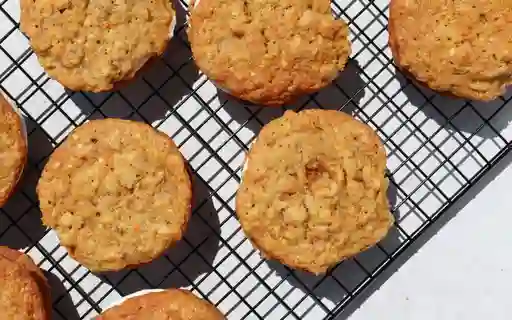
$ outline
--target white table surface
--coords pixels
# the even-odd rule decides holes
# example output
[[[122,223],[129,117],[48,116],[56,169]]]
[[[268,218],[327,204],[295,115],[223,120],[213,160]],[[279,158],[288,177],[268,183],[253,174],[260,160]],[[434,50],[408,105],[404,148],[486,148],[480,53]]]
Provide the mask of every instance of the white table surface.
[[[472,190],[448,213],[415,244],[398,260],[408,260],[400,266],[400,261],[384,275],[383,279],[365,294],[367,300],[348,318],[352,320],[384,319],[434,319],[438,320],[451,319],[510,319],[510,299],[509,291],[512,280],[512,257],[509,252],[512,241],[512,233],[509,226],[512,219],[510,201],[510,182],[512,178],[512,166],[508,166],[512,157],[506,157],[499,165]]]

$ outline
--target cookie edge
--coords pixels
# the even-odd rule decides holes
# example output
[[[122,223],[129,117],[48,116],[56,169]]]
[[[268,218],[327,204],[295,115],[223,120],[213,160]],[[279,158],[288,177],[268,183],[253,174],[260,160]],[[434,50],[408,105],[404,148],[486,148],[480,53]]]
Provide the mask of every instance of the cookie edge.
[[[125,304],[130,304],[130,306],[138,302],[140,303],[147,299],[152,299],[154,295],[160,295],[164,296],[166,295],[181,294],[185,295],[189,298],[201,304],[208,305],[210,310],[216,313],[215,317],[221,317],[218,319],[225,319],[225,317],[218,308],[209,301],[198,297],[188,290],[177,288],[162,289],[156,288],[158,289],[153,289],[141,290],[128,295],[120,299],[112,304],[108,307],[103,310],[101,314],[94,318],[94,320],[102,320],[106,313],[110,311],[115,311],[115,309],[121,309],[127,305]]]
[[[35,264],[31,257],[24,253],[6,246],[0,246],[0,259],[4,258],[5,259],[19,267],[25,275],[33,280],[37,287],[38,291],[38,295],[41,299],[41,304],[38,309],[38,315],[42,317],[37,320],[50,320],[52,315],[52,301],[50,285],[42,270]]]
[[[78,130],[82,131],[85,125],[86,126],[94,125],[92,123],[104,122],[127,123],[132,125],[136,125],[140,128],[149,129],[170,142],[170,144],[174,146],[181,157],[187,178],[188,188],[190,196],[186,219],[180,227],[180,232],[179,239],[174,240],[165,248],[161,252],[151,259],[146,260],[142,260],[135,264],[118,264],[118,267],[109,269],[103,268],[96,268],[83,264],[74,253],[71,252],[67,246],[63,246],[71,257],[89,270],[94,273],[103,273],[120,271],[126,269],[134,269],[148,264],[152,262],[165,254],[166,251],[172,249],[178,242],[182,240],[188,228],[192,214],[192,210],[194,194],[191,172],[187,161],[171,137],[164,133],[145,123],[139,121],[116,118],[104,118],[106,119],[91,120],[78,127],[67,136],[66,140]],[[53,157],[56,155],[60,148],[56,148],[50,156],[42,172],[36,187],[36,193],[39,200],[40,198],[40,183],[48,169]],[[49,228],[53,229],[50,225],[46,223],[44,217],[48,215],[41,208],[42,220],[43,224]],[[64,141],[61,146],[66,142]]]
[[[81,91],[93,93],[102,93],[119,91],[132,83],[150,68],[155,63],[158,58],[162,57],[171,43],[177,23],[177,12],[172,2],[170,2],[170,12],[172,20],[171,19],[168,36],[169,36],[165,43],[158,51],[151,54],[147,58],[143,63],[124,78],[109,84],[109,86],[94,86],[83,82],[66,81],[68,80],[61,81],[58,76],[50,75],[42,63],[40,63],[45,72],[51,78],[56,81],[64,87],[72,91]],[[32,5],[31,0],[20,0],[20,29],[26,36],[29,40],[30,47],[34,52],[39,62],[39,56],[32,46],[31,42],[31,38],[26,30],[25,25],[30,21],[24,8]]]
[[[442,96],[449,98],[470,100],[484,102],[491,102],[506,94],[506,91],[512,89],[512,77],[509,84],[504,84],[504,93],[492,97],[486,98],[479,97],[475,95],[467,95],[459,94],[449,90],[438,90],[433,88],[426,82],[419,80],[412,71],[408,70],[401,64],[400,57],[400,48],[399,42],[396,37],[395,24],[398,20],[395,16],[395,12],[400,5],[399,1],[404,1],[402,0],[390,0],[389,9],[388,32],[388,45],[392,54],[395,65],[398,70],[415,85],[417,86],[426,88]]]
[[[22,157],[17,165],[15,170],[17,179],[13,182],[12,186],[4,195],[0,195],[0,208],[2,208],[16,191],[19,184],[22,179],[28,157],[28,139],[26,129],[26,125],[23,120],[21,115],[17,109],[14,102],[0,89],[0,108],[6,109],[6,112],[11,113],[15,116],[16,120],[16,127],[17,139],[20,144],[18,151],[22,156]]]
[[[336,77],[335,77],[329,81],[321,82],[314,86],[291,94],[291,92],[287,91],[277,95],[272,95],[272,98],[267,98],[261,95],[257,96],[253,95],[254,90],[250,90],[246,89],[237,91],[228,89],[225,85],[221,84],[222,81],[216,80],[211,77],[211,73],[205,68],[201,68],[199,60],[195,58],[193,47],[194,47],[194,40],[193,23],[194,13],[197,9],[200,3],[207,2],[211,0],[191,0],[190,7],[192,7],[187,33],[189,37],[189,40],[193,57],[199,69],[207,76],[209,81],[213,83],[215,87],[229,95],[244,102],[260,106],[277,108],[285,105],[294,103],[302,97],[315,93],[330,86],[338,79],[349,63],[352,52],[352,43],[350,39],[350,32],[348,24],[344,19],[336,19],[333,15],[332,17],[333,21],[340,21],[345,25],[346,35],[347,53],[343,67],[338,70]],[[272,92],[272,86],[268,86],[264,92]],[[202,4],[206,6],[210,3]]]
[[[259,252],[264,259],[276,261],[292,269],[312,274],[317,276],[326,273],[340,263],[346,260],[354,257],[375,246],[384,239],[385,239],[394,224],[395,219],[390,209],[388,212],[388,226],[385,233],[381,236],[379,240],[372,244],[367,245],[356,253],[342,257],[336,262],[324,267],[316,266],[312,265],[306,266],[303,264],[298,264],[272,252],[263,248],[259,243],[258,239],[248,232],[238,214],[239,210],[237,209],[241,206],[238,194],[242,189],[243,180],[244,176],[242,175],[240,187],[238,190],[235,205],[235,212],[246,237]],[[379,148],[383,153],[385,164],[387,161],[387,155],[383,144],[381,140],[372,128],[342,111],[317,109],[309,109],[298,112],[287,110],[282,116],[271,121],[267,125],[274,121],[286,116],[297,116],[300,112],[314,113],[320,111],[325,111],[329,113],[335,113],[348,120],[355,121],[364,126],[367,131],[372,133],[372,134],[379,142]],[[242,172],[245,173],[249,165],[251,152],[256,144],[257,136],[253,141],[250,149],[247,153],[244,164],[246,165]],[[388,188],[386,188],[386,202],[389,208],[389,200],[387,197]],[[389,180],[386,176],[385,180]]]

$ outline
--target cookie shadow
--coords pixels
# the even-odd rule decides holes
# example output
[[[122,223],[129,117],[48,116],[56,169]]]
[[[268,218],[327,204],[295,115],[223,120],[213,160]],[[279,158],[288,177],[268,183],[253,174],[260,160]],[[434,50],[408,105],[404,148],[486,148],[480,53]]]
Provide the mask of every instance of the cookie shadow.
[[[146,265],[141,266],[136,269],[106,273],[99,276],[114,287],[122,297],[141,290],[189,287],[201,279],[204,274],[210,273],[213,269],[212,265],[219,248],[219,238],[215,235],[220,234],[220,223],[209,192],[207,186],[197,179],[194,174],[193,180],[194,192],[194,199],[193,212],[183,239],[174,246],[167,250],[163,256]]]
[[[401,88],[411,104],[420,109],[428,119],[432,119],[440,126],[454,133],[460,133],[478,136],[482,138],[491,139],[498,137],[502,131],[509,125],[512,120],[511,100],[512,94],[511,87],[504,96],[488,102],[475,101],[439,94],[424,86],[415,83],[401,73],[397,72],[396,78],[399,80]]]
[[[329,86],[310,96],[310,100],[304,106],[304,103],[297,103],[291,106],[297,110],[300,110],[306,108],[316,108],[337,110],[342,111],[353,116],[365,95],[365,89],[367,84],[362,77],[363,71],[358,61],[350,58],[345,68],[339,75],[337,79]]]
[[[345,303],[357,289],[372,277],[372,274],[384,263],[388,260],[390,254],[385,251],[384,246],[398,246],[404,241],[400,239],[400,234],[394,225],[390,230],[385,238],[376,246],[371,247],[355,256],[342,262],[324,274],[320,275],[316,275],[298,270],[293,270],[286,266],[276,261],[268,261],[267,264],[269,268],[285,282],[289,283],[290,289],[281,296],[284,299],[290,298],[299,290],[302,296],[314,301],[302,314],[302,317],[313,316],[319,309],[330,309],[328,305],[341,305]],[[291,305],[292,309],[299,307]],[[268,313],[272,313],[272,308]],[[278,307],[277,303],[274,308]]]
[[[86,119],[121,118],[142,121],[151,124],[160,123],[168,116],[169,112],[179,108],[194,92],[193,85],[199,77],[199,72],[193,61],[191,51],[188,45],[188,39],[186,31],[186,11],[179,1],[174,1],[177,13],[177,23],[174,34],[164,54],[160,58],[155,58],[140,71],[134,79],[116,91],[100,93],[66,91],[71,100],[79,107]]]
[[[28,157],[23,176],[18,185],[16,191],[0,211],[0,243],[15,249],[22,249],[31,246],[39,241],[45,234],[46,228],[42,225],[41,218],[41,213],[39,209],[36,188],[42,167],[43,168],[47,158],[53,150],[53,144],[43,130],[32,120],[25,118],[28,136]]]
[[[300,290],[304,296],[305,294],[315,302],[301,315],[306,318],[310,313],[313,314],[318,307],[323,307],[327,308],[326,305],[339,305],[349,298],[356,289],[368,280],[376,270],[380,268],[382,264],[389,260],[392,252],[402,244],[404,240],[396,224],[389,231],[385,238],[379,242],[376,246],[371,247],[355,256],[340,263],[321,275],[314,275],[310,273],[292,269],[276,261],[266,261],[267,265],[275,274],[288,283],[292,287],[282,297],[282,299],[287,299],[287,297],[296,294],[296,290]],[[388,199],[390,207],[392,213],[395,214],[394,207],[397,201],[397,191],[393,182],[388,189]]]
[[[52,304],[52,319],[57,320],[79,320],[81,319],[74,304],[68,291],[64,286],[57,276],[45,270],[44,273],[50,287]]]
[[[270,107],[257,105],[247,101],[241,100],[219,89],[217,91],[217,95],[219,102],[222,107],[231,117],[235,121],[242,127],[249,129],[252,133],[257,134],[265,124],[283,115],[286,110],[293,110],[297,112],[306,109],[324,109],[339,110],[351,115],[355,113],[358,107],[360,100],[364,97],[366,84],[361,76],[362,72],[360,65],[356,60],[351,59],[344,70],[340,74],[330,85],[313,94],[300,97],[296,101],[291,104],[278,107]]]

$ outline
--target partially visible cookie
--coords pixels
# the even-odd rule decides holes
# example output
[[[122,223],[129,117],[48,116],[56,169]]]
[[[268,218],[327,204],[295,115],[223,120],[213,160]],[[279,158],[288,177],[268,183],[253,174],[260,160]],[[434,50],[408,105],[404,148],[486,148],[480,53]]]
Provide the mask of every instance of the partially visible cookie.
[[[215,84],[235,97],[255,103],[266,105],[280,105],[290,102],[301,95],[314,92],[330,84],[345,66],[351,51],[348,36],[348,28],[345,22],[333,19],[329,0],[308,0],[304,1],[284,0],[280,1],[270,0],[200,0],[192,10],[189,34],[193,55],[198,66]]]
[[[119,320],[123,319],[140,320],[152,319],[165,320],[224,320],[225,318],[215,307],[208,302],[197,297],[188,291],[176,289],[171,289],[158,292],[154,292],[136,296],[125,301],[121,304],[107,310],[97,317],[96,320]]]
[[[504,94],[508,85],[512,85],[512,44],[510,29],[512,22],[512,0],[482,0],[452,1],[436,0],[428,1],[392,0],[390,7],[389,32],[389,44],[398,67],[404,71],[406,75],[436,91],[448,93],[459,97],[477,100],[492,100]]]
[[[76,129],[51,156],[38,183],[37,189],[44,224],[54,229],[72,257],[92,271],[109,271],[135,266],[152,261],[181,238],[186,228],[191,212],[192,191],[190,177],[184,160],[178,148],[168,136],[143,123],[118,119],[93,120]]]
[[[27,156],[27,143],[24,125],[20,116],[15,110],[15,106],[5,98],[3,94],[0,90],[0,208],[4,205],[15,188],[22,175]]]
[[[248,155],[241,185],[236,198],[236,211],[245,234],[266,258],[277,260],[291,267],[317,274],[322,273],[339,262],[360,252],[384,238],[393,223],[393,218],[390,212],[387,197],[388,180],[385,176],[386,162],[386,152],[379,138],[370,127],[341,112],[321,110],[307,110],[299,113],[288,111],[281,117],[264,126]]]
[[[49,320],[51,313],[51,302],[49,288],[46,278],[42,272],[29,257],[22,253],[6,247],[0,247],[0,308],[2,316],[1,319],[10,320]]]
[[[69,89],[98,92],[116,89],[120,83],[130,80],[152,58],[163,54],[172,35],[174,24],[175,14],[170,1],[163,0],[141,1],[98,0],[71,0],[67,1],[57,0],[21,0],[21,29],[30,39],[31,45],[41,64],[50,76]]]

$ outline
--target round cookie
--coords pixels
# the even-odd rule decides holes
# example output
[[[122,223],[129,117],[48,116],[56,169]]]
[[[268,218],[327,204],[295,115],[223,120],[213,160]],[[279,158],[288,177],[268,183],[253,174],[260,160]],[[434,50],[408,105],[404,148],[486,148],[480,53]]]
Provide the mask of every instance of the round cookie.
[[[14,106],[0,91],[0,208],[4,205],[12,193],[13,193],[18,182],[21,179],[27,156],[27,143],[25,127],[19,114],[15,111]]]
[[[479,100],[492,100],[504,94],[508,85],[512,85],[512,40],[509,27],[512,23],[512,1],[490,0],[446,1],[442,0],[422,1],[392,0],[390,7],[389,32],[389,42],[396,64],[408,76],[420,83],[437,91],[464,98]]]
[[[308,0],[304,1],[284,0],[279,1],[273,0],[201,0],[192,10],[190,22],[189,37],[194,58],[200,69],[218,86],[235,97],[258,104],[276,106],[288,103],[301,95],[314,92],[330,84],[346,65],[350,51],[350,43],[348,39],[348,28],[344,21],[333,19],[329,0]]]
[[[153,292],[147,293],[130,298],[119,305],[110,308],[97,317],[96,320],[119,320],[123,319],[142,320],[148,319],[169,320],[224,320],[225,318],[215,307],[208,302],[197,297],[188,291],[176,289],[170,289],[157,292]]]
[[[42,272],[27,255],[6,247],[0,247],[0,307],[3,319],[32,320],[49,320],[51,313],[51,302],[49,288],[46,278]]]
[[[93,120],[76,129],[51,156],[38,183],[37,190],[44,224],[54,229],[72,257],[92,271],[100,272],[117,270],[149,262],[158,257],[173,244],[181,239],[190,218],[192,193],[190,177],[184,160],[178,148],[168,136],[143,123],[118,119]]]
[[[298,113],[288,111],[281,117],[264,126],[248,155],[241,185],[236,198],[236,211],[245,234],[266,258],[277,260],[291,267],[317,274],[322,273],[339,262],[358,253],[375,244],[385,237],[394,220],[390,212],[387,197],[388,180],[385,176],[386,154],[380,139],[370,127],[341,112],[321,110],[308,110]]]
[[[139,70],[152,58],[163,54],[172,35],[174,25],[175,13],[170,2],[165,0],[138,1],[132,0],[123,1],[117,0],[21,0],[21,29],[30,39],[30,43],[42,66],[50,76],[69,89],[96,92],[114,90],[121,84],[134,78]]]

